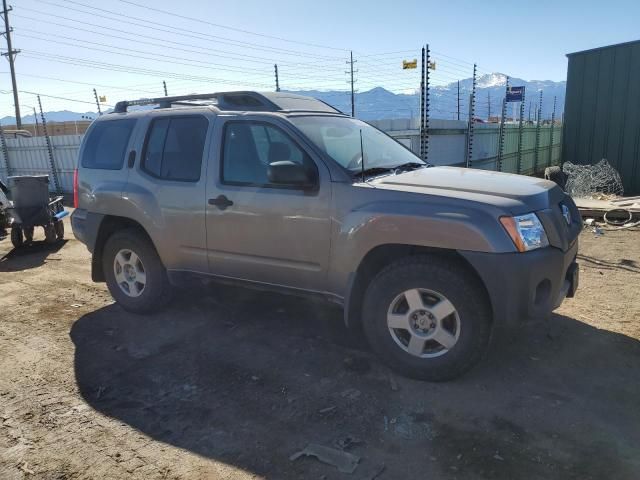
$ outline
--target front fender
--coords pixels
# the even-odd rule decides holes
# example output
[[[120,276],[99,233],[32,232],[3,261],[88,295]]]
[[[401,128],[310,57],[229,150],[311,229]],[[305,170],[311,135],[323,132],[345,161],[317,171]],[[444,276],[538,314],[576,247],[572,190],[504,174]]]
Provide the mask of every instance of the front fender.
[[[410,201],[394,200],[369,203],[345,215],[334,226],[330,274],[330,289],[342,297],[347,295],[349,280],[367,254],[374,249],[383,245],[403,245],[441,249],[499,253],[515,251],[513,243],[501,226],[498,219],[502,212],[493,207],[465,201],[445,202],[440,199],[427,199],[420,201]]]

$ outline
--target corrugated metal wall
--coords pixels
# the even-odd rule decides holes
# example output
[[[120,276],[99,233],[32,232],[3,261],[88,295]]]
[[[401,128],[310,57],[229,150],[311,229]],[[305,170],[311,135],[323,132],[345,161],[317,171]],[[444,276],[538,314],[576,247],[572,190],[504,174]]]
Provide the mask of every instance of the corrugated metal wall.
[[[8,175],[38,175],[42,174],[51,175],[47,146],[45,137],[20,137],[16,138],[6,138],[9,159],[4,158],[0,165],[0,177],[5,181]],[[65,193],[72,193],[73,187],[73,172],[75,168],[79,149],[82,139],[82,135],[51,136],[54,161],[61,189]],[[53,192],[55,186],[50,178],[50,188]],[[0,156],[5,156],[0,150]]]
[[[593,164],[605,158],[621,173],[626,194],[640,194],[640,41],[636,41],[577,53],[569,54],[564,124],[563,160],[579,164]]]

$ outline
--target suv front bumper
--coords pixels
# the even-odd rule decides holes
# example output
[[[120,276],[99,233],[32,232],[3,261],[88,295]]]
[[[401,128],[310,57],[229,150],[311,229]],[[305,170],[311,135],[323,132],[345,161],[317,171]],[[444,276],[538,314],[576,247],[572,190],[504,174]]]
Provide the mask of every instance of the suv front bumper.
[[[484,283],[490,298],[496,326],[508,326],[532,320],[545,319],[555,309],[559,307],[566,297],[573,297],[579,282],[579,267],[576,261],[578,246],[577,238],[565,252],[552,246],[524,253],[490,253],[463,251],[459,252],[474,268]]]

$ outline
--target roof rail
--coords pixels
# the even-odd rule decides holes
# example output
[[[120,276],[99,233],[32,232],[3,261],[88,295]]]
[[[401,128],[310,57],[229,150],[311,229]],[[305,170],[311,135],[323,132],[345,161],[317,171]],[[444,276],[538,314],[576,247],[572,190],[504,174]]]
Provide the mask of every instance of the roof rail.
[[[197,105],[197,103],[190,103],[199,100],[208,100],[216,102],[215,106],[220,110],[237,111],[315,111],[335,113],[343,113],[322,101],[313,98],[282,92],[269,92],[261,93],[249,91],[238,91],[234,92],[224,92],[205,94],[195,94],[180,96],[171,96],[124,101],[117,102],[113,113],[126,113],[129,106],[158,105],[158,108],[170,108],[172,104],[183,105]]]
[[[161,108],[170,108],[172,103],[183,101],[196,100],[211,100],[216,99],[217,93],[213,93],[211,94],[205,94],[177,96],[169,96],[153,98],[143,98],[136,100],[126,100],[117,102],[113,113],[123,113],[127,112],[129,106],[134,106],[157,105]]]

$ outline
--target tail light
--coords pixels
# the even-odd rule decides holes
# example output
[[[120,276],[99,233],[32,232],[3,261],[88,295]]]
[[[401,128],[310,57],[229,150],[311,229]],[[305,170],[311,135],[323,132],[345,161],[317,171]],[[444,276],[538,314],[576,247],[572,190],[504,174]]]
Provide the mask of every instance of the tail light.
[[[79,206],[79,202],[78,181],[78,171],[77,167],[74,171],[73,184],[73,190],[74,200],[73,204],[74,208],[78,208]]]

